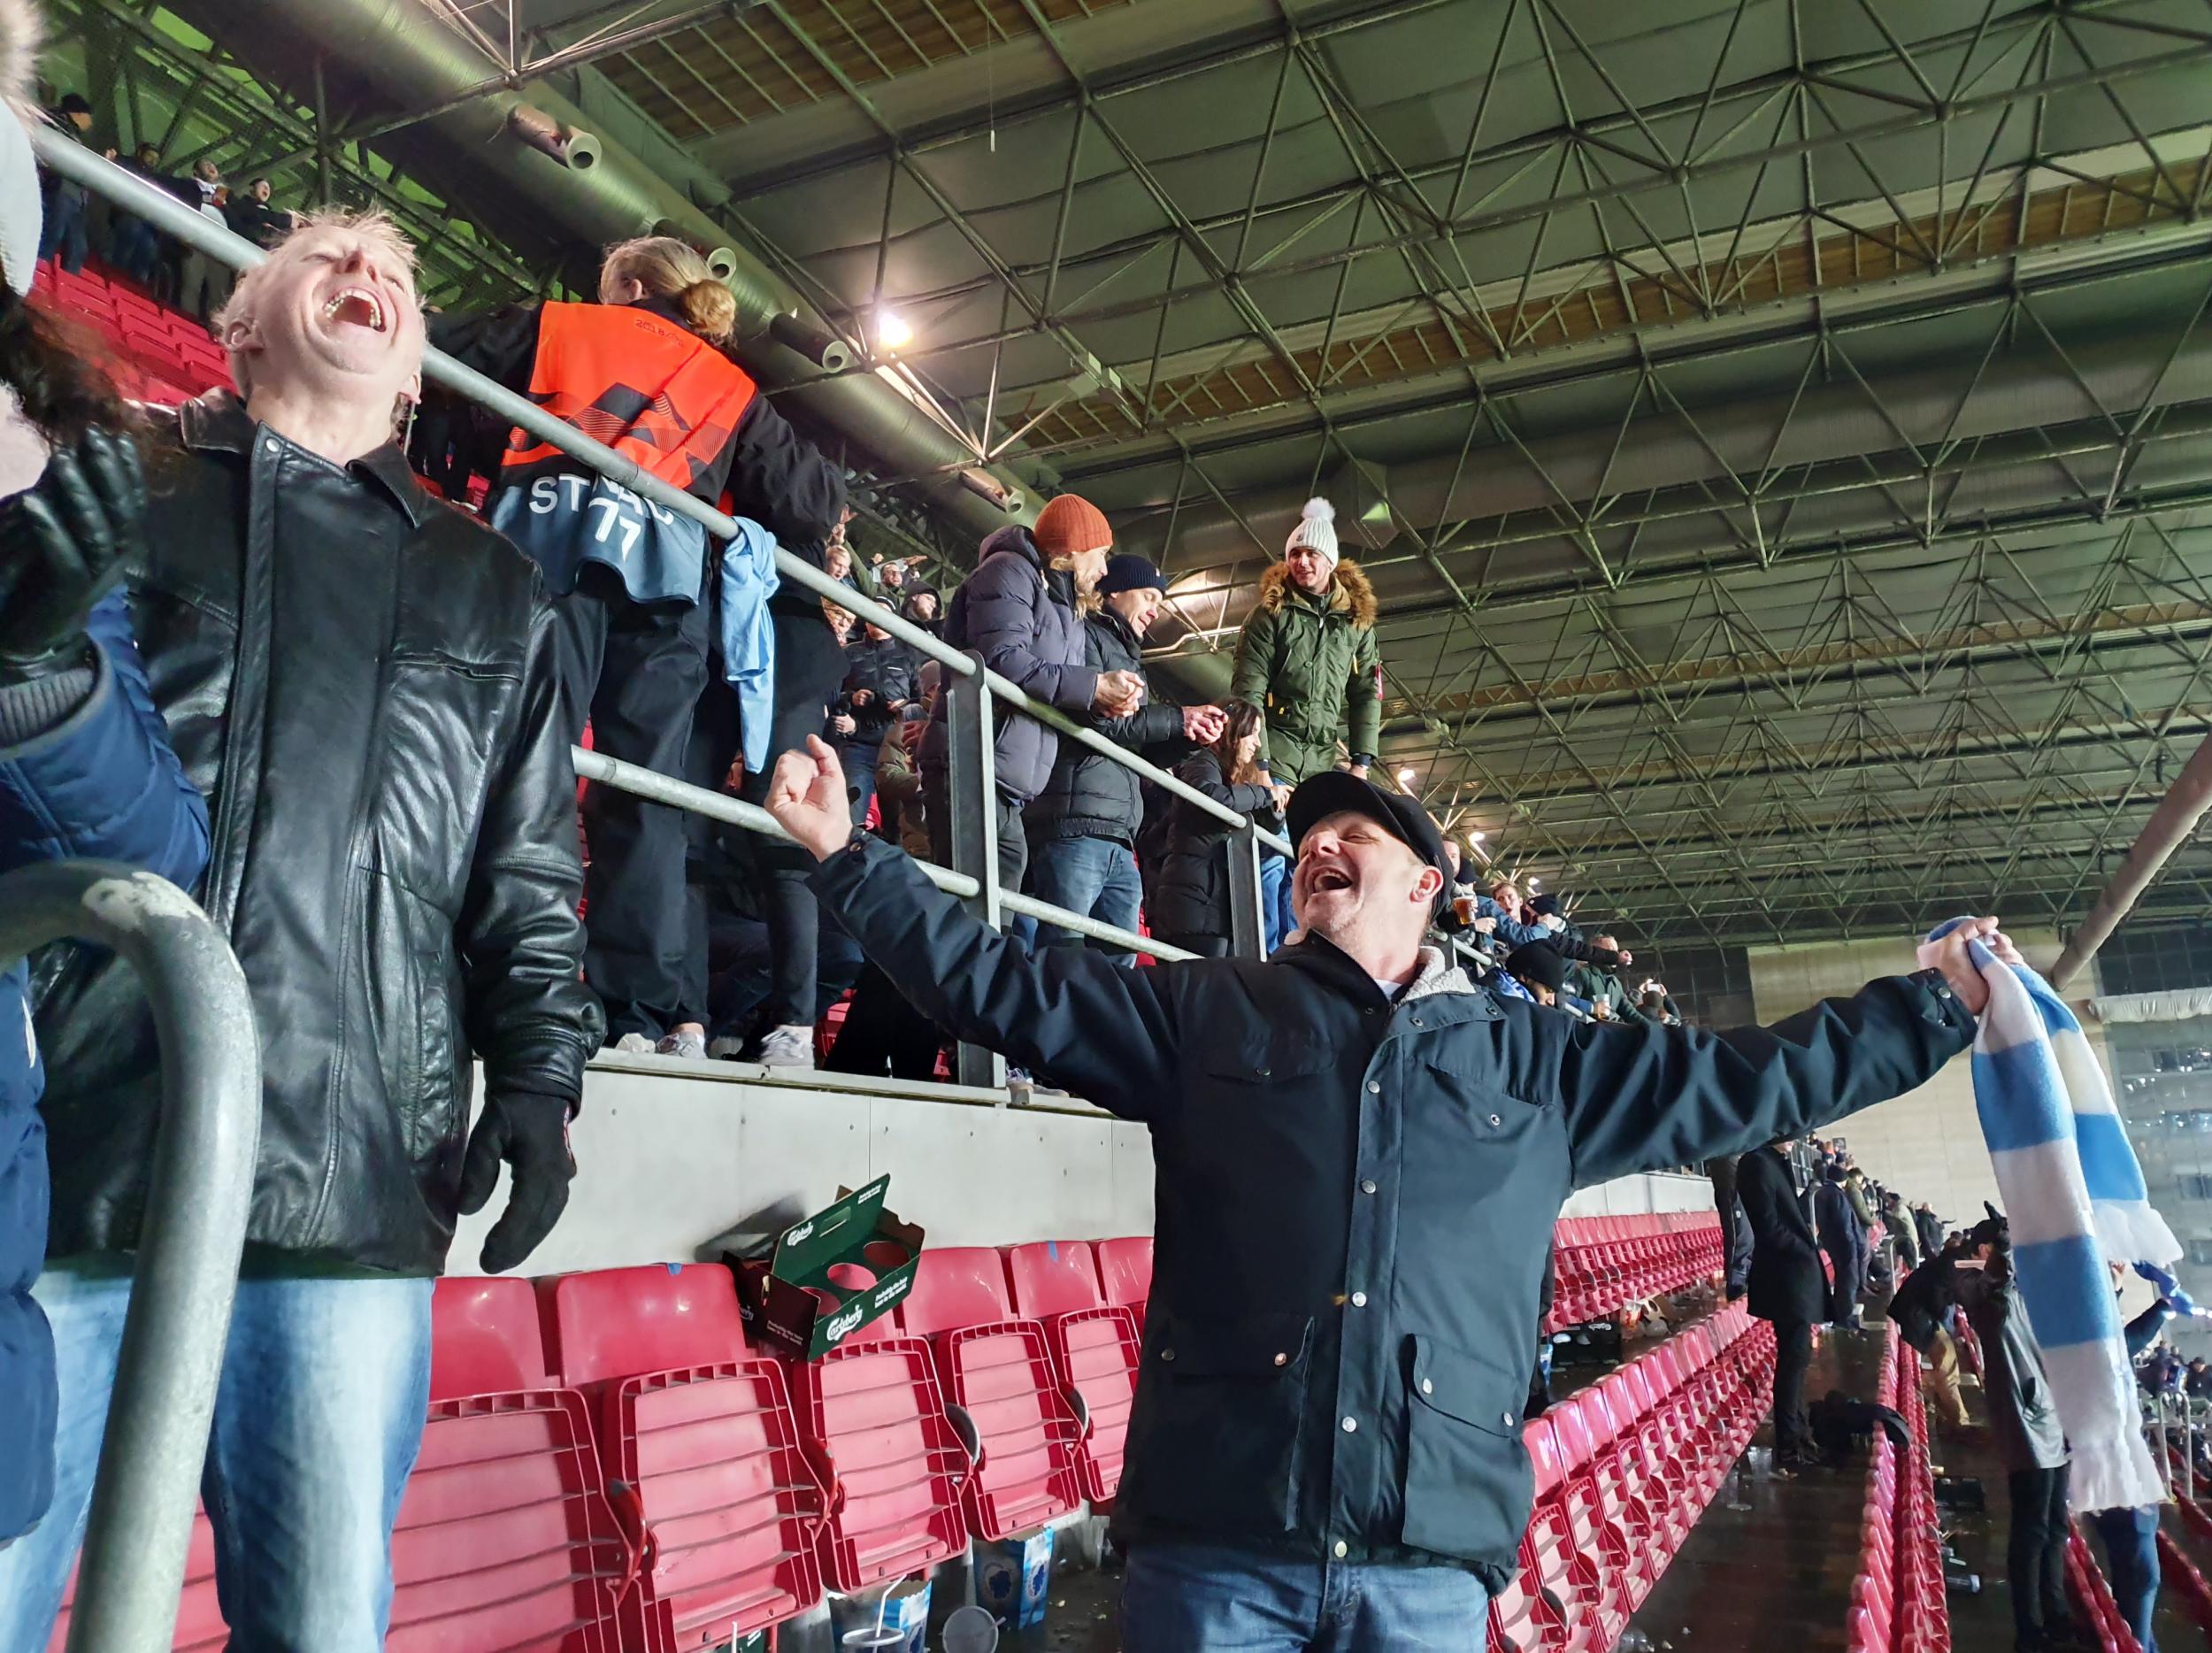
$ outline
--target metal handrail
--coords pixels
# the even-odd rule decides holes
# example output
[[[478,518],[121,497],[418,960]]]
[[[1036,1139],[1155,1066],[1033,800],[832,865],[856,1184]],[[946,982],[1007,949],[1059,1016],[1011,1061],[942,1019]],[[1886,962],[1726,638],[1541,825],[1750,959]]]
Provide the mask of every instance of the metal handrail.
[[[155,874],[105,862],[35,864],[0,876],[0,965],[56,941],[74,937],[113,950],[133,967],[152,1005],[162,1062],[162,1116],[149,1174],[131,1292],[87,1527],[67,1646],[68,1653],[166,1653],[172,1643],[249,1212],[260,1125],[260,1057],[246,980],[224,935],[185,893]]]
[[[728,540],[739,532],[735,520],[644,471],[636,462],[595,441],[545,410],[435,349],[425,349],[425,376],[461,393],[620,485],[703,527],[718,539]],[[33,142],[41,161],[62,177],[84,185],[228,266],[243,269],[261,262],[267,254],[163,190],[113,164],[55,129],[35,130]],[[983,680],[993,695],[1102,757],[1129,769],[1231,826],[1244,826],[1246,818],[1036,699],[998,673],[984,670]],[[776,558],[780,577],[834,602],[964,678],[978,672],[976,661],[879,603],[779,547]],[[1256,827],[1258,841],[1286,857],[1294,852],[1286,838]]]

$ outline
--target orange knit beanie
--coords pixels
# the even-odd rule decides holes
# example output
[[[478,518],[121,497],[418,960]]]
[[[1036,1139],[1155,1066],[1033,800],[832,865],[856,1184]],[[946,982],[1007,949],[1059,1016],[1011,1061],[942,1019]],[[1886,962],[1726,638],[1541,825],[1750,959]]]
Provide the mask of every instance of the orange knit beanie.
[[[1103,513],[1090,502],[1071,493],[1055,496],[1043,508],[1032,531],[1033,538],[1048,562],[1064,556],[1111,547],[1113,534]]]

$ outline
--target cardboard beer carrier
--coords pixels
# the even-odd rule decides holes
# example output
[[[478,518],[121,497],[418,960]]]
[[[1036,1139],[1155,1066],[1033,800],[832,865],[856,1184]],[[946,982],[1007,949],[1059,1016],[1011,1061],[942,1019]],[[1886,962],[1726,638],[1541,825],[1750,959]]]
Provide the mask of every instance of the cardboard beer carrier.
[[[902,1221],[883,1204],[890,1178],[887,1173],[856,1190],[841,1189],[834,1203],[783,1231],[768,1257],[730,1258],[736,1273],[741,1315],[750,1329],[803,1360],[816,1359],[891,1309],[911,1290],[925,1239],[923,1228]]]

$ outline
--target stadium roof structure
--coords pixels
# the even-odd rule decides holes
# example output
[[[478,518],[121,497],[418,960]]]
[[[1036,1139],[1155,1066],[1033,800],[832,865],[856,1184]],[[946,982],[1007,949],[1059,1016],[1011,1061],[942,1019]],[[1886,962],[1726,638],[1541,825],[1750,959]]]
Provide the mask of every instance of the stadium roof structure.
[[[219,94],[280,105],[286,123],[199,139],[230,172],[325,169],[434,197],[432,269],[449,304],[588,282],[589,244],[660,215],[736,250],[757,311],[798,316],[752,359],[803,417],[843,436],[878,524],[964,564],[982,527],[1057,488],[1083,492],[1171,578],[1154,664],[1187,696],[1221,693],[1237,627],[1306,495],[1324,491],[1382,598],[1386,766],[1484,851],[1661,940],[1769,942],[1889,929],[1970,908],[2059,926],[2078,919],[2212,719],[2211,17],[2184,0],[50,0],[114,50],[115,76],[199,131]],[[510,135],[517,101],[595,136],[607,158],[573,173]],[[2200,917],[2212,908],[2212,850],[2178,853],[2145,908]]]

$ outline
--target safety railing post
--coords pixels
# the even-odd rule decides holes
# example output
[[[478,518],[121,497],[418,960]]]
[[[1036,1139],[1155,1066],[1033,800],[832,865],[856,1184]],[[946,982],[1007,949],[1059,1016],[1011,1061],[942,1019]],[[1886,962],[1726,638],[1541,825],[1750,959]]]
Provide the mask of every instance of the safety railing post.
[[[1248,821],[1227,836],[1223,848],[1228,862],[1232,950],[1236,957],[1256,960],[1265,958],[1265,932],[1260,848],[1253,826]]]
[[[981,655],[971,653],[979,669],[969,676],[945,675],[944,690],[948,696],[948,771],[946,794],[953,870],[976,879],[978,892],[965,902],[970,911],[993,929],[1002,929],[997,830],[997,795],[995,767],[995,711],[983,673]],[[996,1052],[963,1042],[956,1047],[954,1075],[959,1083],[995,1088],[1005,1084],[1005,1063]]]
[[[172,1644],[250,1201],[260,1116],[259,1049],[245,978],[223,936],[188,896],[160,878],[124,866],[98,863],[47,863],[19,868],[0,879],[0,965],[57,940],[76,937],[112,950],[130,964],[152,1006],[161,1060],[162,1113],[147,1183],[132,1287],[86,1533],[67,1646],[70,1653],[165,1653]]]

